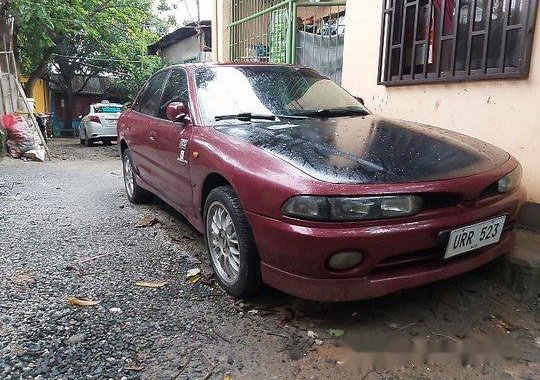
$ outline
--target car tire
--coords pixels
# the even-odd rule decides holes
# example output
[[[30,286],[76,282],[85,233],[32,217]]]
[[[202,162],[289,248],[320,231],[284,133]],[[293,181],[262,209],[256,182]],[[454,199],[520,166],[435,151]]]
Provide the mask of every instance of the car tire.
[[[85,132],[85,137],[86,135],[85,144],[87,147],[92,147],[94,144],[93,140],[89,137],[86,131]]]
[[[263,285],[261,273],[260,257],[255,242],[251,228],[244,213],[240,200],[232,188],[228,186],[221,186],[211,191],[206,199],[204,208],[205,238],[209,256],[217,281],[225,291],[233,296],[241,298],[254,295],[260,291]]]
[[[112,141],[110,140],[103,140],[103,145],[106,146],[110,146],[112,145]]]
[[[132,159],[129,149],[125,149],[122,156],[123,166],[123,171],[124,183],[128,199],[131,203],[135,204],[139,204],[147,202],[151,198],[151,193],[139,186],[136,181],[136,177]]]
[[[80,139],[80,143],[81,145],[85,145],[86,140],[81,138]]]

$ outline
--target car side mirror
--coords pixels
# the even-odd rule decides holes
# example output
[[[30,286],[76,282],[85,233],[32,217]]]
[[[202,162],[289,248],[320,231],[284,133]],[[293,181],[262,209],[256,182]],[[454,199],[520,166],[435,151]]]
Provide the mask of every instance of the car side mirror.
[[[188,116],[189,111],[187,107],[184,103],[180,102],[172,102],[167,106],[166,111],[166,115],[169,120],[174,121],[181,121],[186,118],[187,114]]]
[[[355,95],[355,99],[363,105],[365,105],[364,100],[363,98],[356,96]]]

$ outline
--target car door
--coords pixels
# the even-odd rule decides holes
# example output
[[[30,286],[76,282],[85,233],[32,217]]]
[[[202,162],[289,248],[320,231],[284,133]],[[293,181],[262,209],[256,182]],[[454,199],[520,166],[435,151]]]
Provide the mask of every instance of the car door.
[[[126,126],[125,136],[129,146],[137,173],[142,180],[157,190],[159,190],[162,186],[160,179],[156,177],[156,163],[158,159],[155,154],[154,143],[154,137],[151,132],[159,120],[157,117],[161,97],[166,80],[169,74],[169,69],[158,73],[148,80],[133,106],[128,118],[125,122]]]
[[[154,137],[155,154],[158,158],[156,165],[156,170],[164,183],[163,196],[184,213],[188,212],[193,214],[192,199],[192,192],[189,163],[189,152],[193,126],[189,115],[182,121],[172,121],[167,119],[166,112],[167,106],[173,102],[182,102],[189,107],[190,102],[188,86],[188,79],[186,71],[182,68],[173,68],[170,74],[162,96],[158,113],[159,121],[155,124],[153,133]]]

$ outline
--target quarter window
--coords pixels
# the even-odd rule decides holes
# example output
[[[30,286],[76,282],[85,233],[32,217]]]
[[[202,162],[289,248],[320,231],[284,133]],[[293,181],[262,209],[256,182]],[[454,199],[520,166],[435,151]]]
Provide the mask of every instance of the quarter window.
[[[495,78],[520,78],[528,76],[532,45],[532,33],[536,16],[537,0],[383,0],[383,13],[378,83],[389,85],[436,81],[448,81]]]

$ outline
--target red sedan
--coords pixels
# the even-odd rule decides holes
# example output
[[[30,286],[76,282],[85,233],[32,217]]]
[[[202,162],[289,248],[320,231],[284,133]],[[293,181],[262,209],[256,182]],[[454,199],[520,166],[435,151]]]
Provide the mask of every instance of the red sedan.
[[[175,65],[162,70],[149,79],[131,107],[123,113],[118,123],[119,145],[123,159],[125,186],[130,202],[140,203],[153,193],[177,209],[205,236],[211,262],[220,285],[231,295],[243,297],[256,293],[264,283],[295,296],[322,301],[339,301],[369,298],[447,278],[480,266],[511,250],[515,239],[516,216],[524,198],[520,185],[522,170],[518,162],[506,152],[479,140],[446,130],[372,115],[361,102],[332,81],[310,69],[284,65],[252,64]]]

